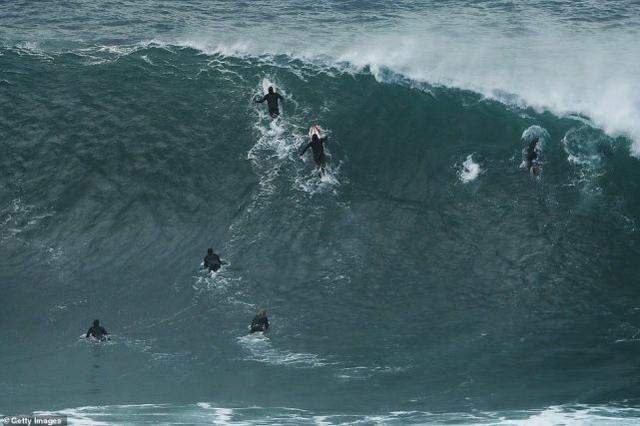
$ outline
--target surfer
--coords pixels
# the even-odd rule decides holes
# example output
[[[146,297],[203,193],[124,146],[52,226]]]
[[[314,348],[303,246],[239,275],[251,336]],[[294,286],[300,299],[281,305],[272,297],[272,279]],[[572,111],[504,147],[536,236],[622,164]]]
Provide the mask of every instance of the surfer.
[[[526,164],[527,168],[533,176],[538,176],[540,172],[538,161],[538,153],[537,149],[539,140],[539,137],[535,137],[530,143],[527,149],[527,153]]]
[[[267,312],[265,309],[261,309],[253,319],[250,328],[250,333],[261,332],[266,332],[269,327],[269,322],[267,316]]]
[[[97,340],[104,341],[108,340],[108,333],[100,324],[98,319],[93,320],[93,325],[86,334],[86,338],[92,337]]]
[[[203,261],[204,265],[204,268],[214,272],[218,271],[222,265],[226,265],[228,263],[222,260],[221,260],[219,256],[213,252],[212,248],[207,249],[207,255],[205,256]]]
[[[327,140],[327,137],[320,138],[316,133],[312,133],[311,140],[305,147],[300,154],[301,158],[308,148],[312,148],[313,158],[322,175],[326,164],[326,159],[324,151],[324,144]]]
[[[284,98],[278,93],[274,92],[273,87],[268,87],[268,93],[261,99],[256,99],[255,102],[258,103],[262,103],[266,100],[267,101],[269,113],[272,118],[275,118],[279,116],[278,100],[283,100]]]

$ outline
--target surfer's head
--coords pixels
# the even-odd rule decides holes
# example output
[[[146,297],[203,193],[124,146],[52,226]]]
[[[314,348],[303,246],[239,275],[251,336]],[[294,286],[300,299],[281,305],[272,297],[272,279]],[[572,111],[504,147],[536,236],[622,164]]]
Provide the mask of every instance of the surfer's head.
[[[93,322],[93,326],[96,327],[100,326],[99,325],[99,320],[97,319],[96,318]]]
[[[273,87],[269,87],[268,90],[269,93],[273,93],[274,91]]]
[[[315,132],[312,136],[312,141],[316,142],[318,140],[318,136]]]
[[[258,314],[259,317],[266,317],[267,315],[267,310],[265,309],[260,309],[257,314]]]
[[[213,250],[212,248],[208,248],[207,253],[208,254],[210,255],[213,254]]]

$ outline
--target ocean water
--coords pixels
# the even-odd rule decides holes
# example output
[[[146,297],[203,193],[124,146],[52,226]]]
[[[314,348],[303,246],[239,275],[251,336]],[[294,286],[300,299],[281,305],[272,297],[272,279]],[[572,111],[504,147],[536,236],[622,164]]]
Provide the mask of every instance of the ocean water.
[[[640,162],[640,3],[633,1],[177,1],[12,0],[0,5],[0,414],[58,413],[79,424],[640,424]],[[326,133],[329,167],[323,177],[299,154],[313,121]],[[252,101],[271,85],[284,96],[282,117],[274,121]],[[534,178],[523,168],[523,151],[532,137],[540,137],[541,176]],[[266,336],[247,336],[247,326],[258,308],[268,308],[272,328]],[[212,276],[201,272],[201,259],[210,246],[230,263]],[[93,343],[81,338],[96,317],[113,336],[109,343]]]

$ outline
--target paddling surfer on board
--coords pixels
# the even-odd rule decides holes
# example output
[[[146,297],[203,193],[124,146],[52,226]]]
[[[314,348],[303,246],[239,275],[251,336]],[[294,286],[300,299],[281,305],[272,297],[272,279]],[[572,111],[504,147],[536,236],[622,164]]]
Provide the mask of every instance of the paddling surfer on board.
[[[209,269],[210,271],[215,272],[219,270],[222,265],[226,265],[228,263],[222,260],[221,260],[219,256],[213,252],[212,248],[207,249],[207,254],[204,258],[203,263],[205,269]]]
[[[100,341],[104,341],[108,340],[109,333],[101,326],[99,320],[97,319],[93,321],[93,326],[88,330],[86,334],[86,339],[91,337],[96,340]]]
[[[311,128],[311,141],[305,146],[300,154],[301,158],[310,147],[312,149],[313,157],[316,166],[320,169],[320,173],[323,175],[326,163],[326,159],[324,151],[324,144],[327,140],[327,137],[319,138],[320,131],[316,124],[313,124]]]

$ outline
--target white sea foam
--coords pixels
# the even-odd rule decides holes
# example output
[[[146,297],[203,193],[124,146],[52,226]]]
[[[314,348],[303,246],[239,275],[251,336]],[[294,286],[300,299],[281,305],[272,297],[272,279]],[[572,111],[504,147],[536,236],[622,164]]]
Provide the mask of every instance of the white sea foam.
[[[40,43],[33,41],[25,41],[17,44],[14,49],[18,54],[23,55],[29,55],[38,57],[44,60],[52,60],[53,56],[40,47]]]
[[[53,215],[53,212],[48,212],[36,213],[37,209],[34,205],[25,203],[21,198],[16,198],[0,208],[0,241],[15,237],[24,232],[30,231],[39,226],[40,222]]]
[[[381,374],[386,375],[392,375],[406,371],[411,367],[387,366],[356,366],[354,367],[346,367],[341,369],[337,376],[339,378],[345,380],[365,380],[371,378],[372,376]]]
[[[571,168],[575,171],[575,176],[572,183],[583,191],[592,194],[598,194],[602,191],[598,183],[598,178],[604,175],[605,172],[602,148],[607,146],[608,142],[601,137],[592,129],[587,126],[582,126],[569,130],[564,136],[561,141]]]
[[[482,171],[478,163],[474,162],[473,158],[473,154],[469,154],[458,171],[459,180],[463,183],[468,183],[473,181],[479,176]]]
[[[340,413],[322,414],[302,409],[286,407],[266,407],[254,406],[240,407],[224,406],[211,402],[200,402],[192,404],[145,404],[90,406],[71,408],[55,411],[35,411],[34,415],[66,415],[70,424],[88,425],[173,423],[188,424],[240,424],[244,425],[291,424],[341,425],[352,424],[418,424],[513,425],[528,426],[577,425],[593,424],[604,425],[637,425],[640,418],[640,409],[616,405],[562,405],[530,410],[491,411],[455,412],[433,412],[413,410],[400,410],[380,413],[344,414]]]
[[[249,335],[238,337],[237,341],[248,354],[245,360],[265,363],[275,365],[281,365],[301,368],[318,367],[324,366],[328,363],[317,355],[309,353],[298,353],[286,350],[282,350],[274,348],[271,343],[269,338],[261,333],[255,333]]]
[[[328,191],[337,196],[337,189],[340,184],[338,177],[340,165],[336,167],[327,166],[322,174],[319,169],[317,169],[315,165],[310,165],[314,160],[305,161],[305,166],[308,168],[314,167],[310,172],[302,172],[297,175],[295,179],[294,184],[297,188],[311,195]]]

